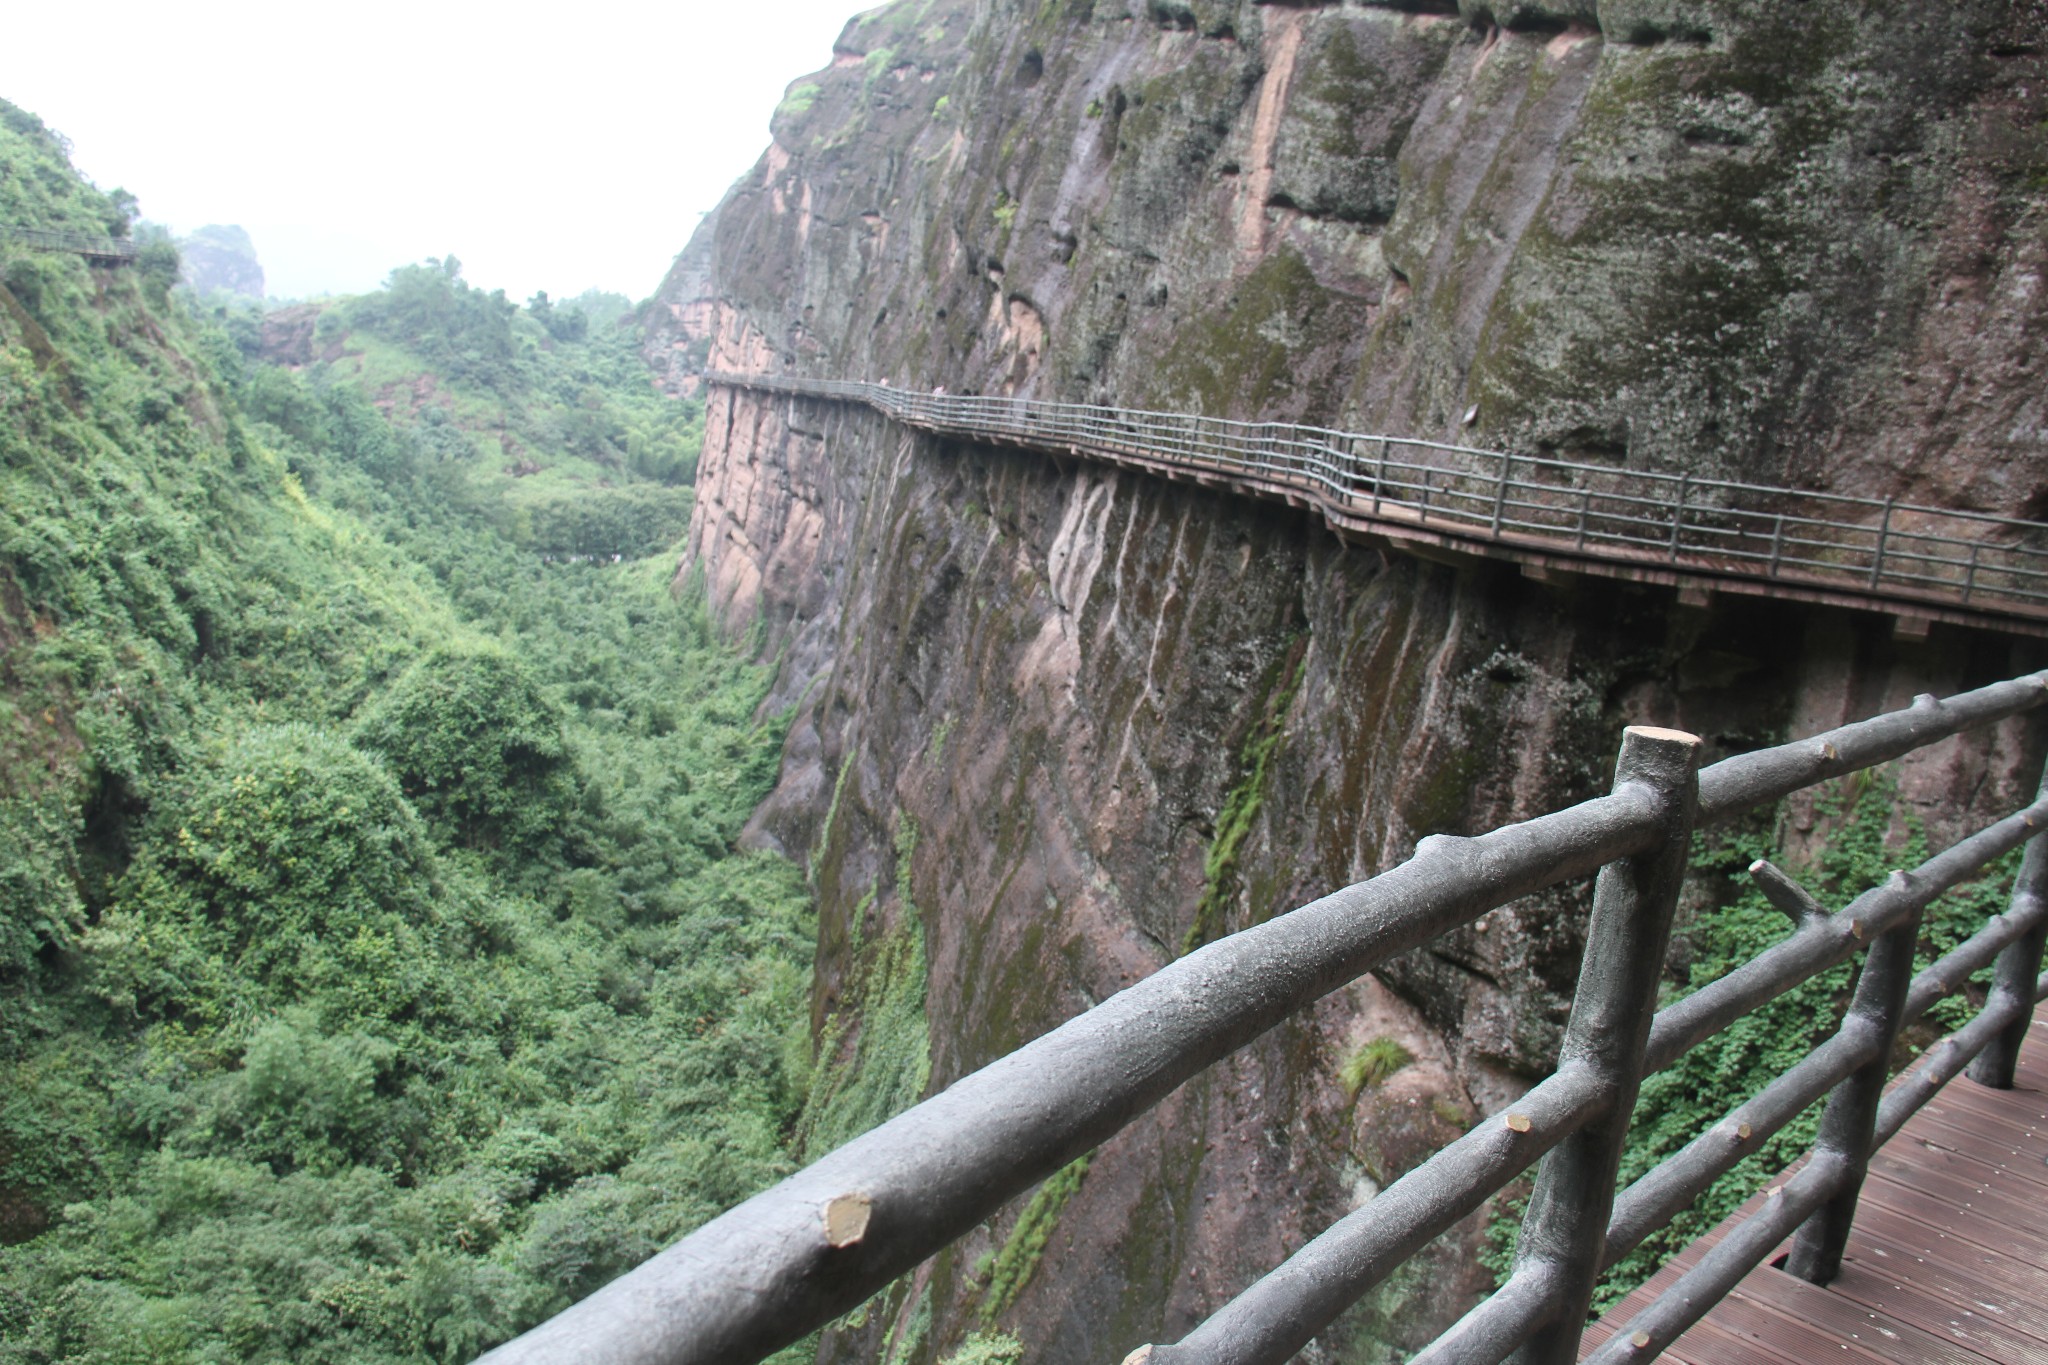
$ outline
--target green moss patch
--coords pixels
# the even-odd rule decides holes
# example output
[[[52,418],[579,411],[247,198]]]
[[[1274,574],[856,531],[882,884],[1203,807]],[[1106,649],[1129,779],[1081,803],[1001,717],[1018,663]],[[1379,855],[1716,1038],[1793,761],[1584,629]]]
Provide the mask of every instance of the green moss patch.
[[[1010,1307],[1034,1274],[1050,1237],[1066,1205],[1079,1190],[1085,1178],[1093,1156],[1080,1157],[1047,1180],[1027,1204],[991,1266],[987,1292],[981,1310],[986,1319],[993,1320]]]
[[[1228,908],[1241,892],[1238,863],[1242,847],[1254,829],[1263,805],[1270,763],[1283,735],[1285,722],[1303,678],[1307,636],[1301,636],[1281,653],[1260,700],[1258,717],[1239,755],[1239,779],[1225,796],[1205,863],[1203,893],[1181,947],[1183,955],[1223,934]]]

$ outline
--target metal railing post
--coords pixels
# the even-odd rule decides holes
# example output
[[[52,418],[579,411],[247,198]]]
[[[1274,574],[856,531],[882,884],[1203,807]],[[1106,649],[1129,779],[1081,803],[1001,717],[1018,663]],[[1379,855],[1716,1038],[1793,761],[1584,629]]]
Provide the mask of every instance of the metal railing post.
[[[1497,539],[1500,533],[1504,509],[1508,488],[1513,455],[1504,453],[1501,458],[1501,471],[1497,486],[1491,521],[1491,535]]]
[[[1669,561],[1675,564],[1678,558],[1683,521],[1689,487],[1689,475],[1680,475],[1678,497],[1674,508],[1669,553]]]
[[[1974,588],[1978,568],[1981,543],[1973,541],[1971,544],[1961,596],[1962,603],[1969,604]]]
[[[1784,517],[1781,512],[1774,516],[1774,523],[1769,573],[1770,578],[1776,578],[1780,571],[1783,543]]]
[[[1512,1358],[1519,1365],[1572,1365],[1601,1264],[1626,1132],[1640,1087],[1645,1049],[1657,1003],[1675,910],[1686,867],[1697,803],[1700,738],[1682,731],[1632,726],[1625,733],[1613,784],[1618,794],[1631,787],[1653,791],[1660,806],[1658,837],[1644,852],[1604,867],[1598,876],[1578,984],[1558,1063],[1558,1073],[1581,1068],[1591,1071],[1607,1101],[1603,1116],[1569,1137],[1543,1159],[1522,1227],[1513,1277],[1546,1276],[1556,1286],[1549,1316]]]
[[[1889,532],[1889,526],[1893,513],[1895,498],[1887,496],[1879,529],[1874,558],[1868,585],[1873,589],[1877,588],[1881,580]]]
[[[1591,490],[1589,486],[1581,489],[1582,494],[1580,504],[1575,547],[1583,551],[1586,543],[1590,510]]]
[[[1921,915],[1917,908],[1906,920],[1877,938],[1866,957],[1842,1032],[1862,1031],[1877,1043],[1874,1060],[1845,1079],[1830,1093],[1814,1149],[1816,1157],[1834,1154],[1847,1167],[1840,1190],[1809,1217],[1796,1234],[1784,1269],[1810,1283],[1825,1285],[1838,1276],[1874,1142],[1878,1109],[1889,1077],[1891,1056],[1912,978]]]
[[[1372,510],[1375,515],[1379,515],[1385,487],[1386,470],[1390,441],[1383,437],[1380,441],[1374,484]]]
[[[2048,840],[2037,834],[2029,843],[2015,885],[2008,913],[2019,920],[2034,916],[2038,921],[2024,934],[2001,951],[1993,966],[1994,978],[1989,1006],[1997,1004],[2001,997],[2012,998],[2023,1008],[2018,1020],[1992,1040],[1972,1062],[1966,1073],[1973,1082],[1994,1089],[2012,1089],[2020,1049],[2028,1031],[2037,984],[2048,934]],[[2044,773],[2041,791],[2048,795],[2048,773]]]
[[[1423,470],[1423,481],[1422,494],[1418,509],[1418,520],[1426,521],[1429,509],[1433,484],[1434,466],[1424,465]]]

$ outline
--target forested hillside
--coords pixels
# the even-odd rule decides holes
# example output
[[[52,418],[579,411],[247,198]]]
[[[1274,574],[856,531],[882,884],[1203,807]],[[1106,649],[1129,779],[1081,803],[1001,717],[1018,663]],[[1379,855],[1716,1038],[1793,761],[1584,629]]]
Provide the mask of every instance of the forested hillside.
[[[809,1072],[810,908],[798,869],[732,843],[776,769],[780,724],[756,715],[766,679],[715,640],[695,593],[670,593],[674,543],[687,520],[698,414],[659,398],[611,322],[622,301],[517,305],[464,284],[452,259],[398,270],[383,293],[282,314],[199,312],[174,293],[176,254],[154,247],[130,270],[0,246],[0,1243],[0,1361],[459,1360],[554,1311],[782,1171]],[[123,206],[81,182],[37,119],[0,102],[0,223],[121,232]]]

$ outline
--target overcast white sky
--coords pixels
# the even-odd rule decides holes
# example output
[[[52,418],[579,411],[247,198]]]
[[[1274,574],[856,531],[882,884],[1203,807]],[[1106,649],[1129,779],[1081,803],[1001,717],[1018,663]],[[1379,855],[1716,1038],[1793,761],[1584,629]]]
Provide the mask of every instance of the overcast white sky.
[[[182,233],[205,223],[239,223],[251,233],[275,297],[369,290],[396,264],[454,253],[471,281],[522,300],[541,288],[560,298],[595,286],[642,298],[652,292],[700,219],[768,145],[767,120],[789,82],[826,65],[843,21],[877,0],[784,0],[747,4],[670,0],[661,6],[600,0],[544,5],[369,1],[339,7],[198,0],[178,4],[114,2],[89,5],[11,4],[0,49],[0,93],[72,139],[74,164],[102,188],[124,187],[138,196],[143,214]]]

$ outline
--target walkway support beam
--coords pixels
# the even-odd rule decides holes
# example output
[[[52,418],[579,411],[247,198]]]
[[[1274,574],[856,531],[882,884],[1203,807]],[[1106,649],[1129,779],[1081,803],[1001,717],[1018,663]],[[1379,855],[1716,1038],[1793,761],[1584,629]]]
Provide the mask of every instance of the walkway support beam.
[[[1770,595],[2048,637],[2048,524],[1867,498],[1501,452],[1415,438],[1006,397],[914,393],[880,384],[710,372],[710,385],[868,406],[901,423],[943,438],[1069,454],[1174,477],[1193,469],[1239,493],[1315,509],[1335,532],[1650,583]],[[1202,431],[1201,450],[1190,449],[1191,422]],[[1377,459],[1359,452],[1377,442]]]

